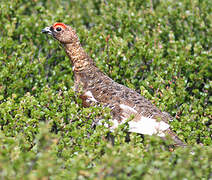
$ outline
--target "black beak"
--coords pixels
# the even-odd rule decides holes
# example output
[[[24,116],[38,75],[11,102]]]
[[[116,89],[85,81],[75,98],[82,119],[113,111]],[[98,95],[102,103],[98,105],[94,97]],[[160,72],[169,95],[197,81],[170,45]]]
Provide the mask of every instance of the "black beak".
[[[50,27],[45,27],[44,30],[43,28],[41,32],[43,33],[52,35],[52,31],[51,31]]]

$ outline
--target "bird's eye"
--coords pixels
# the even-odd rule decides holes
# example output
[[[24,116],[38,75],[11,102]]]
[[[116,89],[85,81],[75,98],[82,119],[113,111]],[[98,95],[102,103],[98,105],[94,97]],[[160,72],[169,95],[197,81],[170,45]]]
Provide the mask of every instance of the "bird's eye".
[[[61,27],[57,27],[56,30],[57,32],[58,30],[58,32],[62,30],[62,28]]]

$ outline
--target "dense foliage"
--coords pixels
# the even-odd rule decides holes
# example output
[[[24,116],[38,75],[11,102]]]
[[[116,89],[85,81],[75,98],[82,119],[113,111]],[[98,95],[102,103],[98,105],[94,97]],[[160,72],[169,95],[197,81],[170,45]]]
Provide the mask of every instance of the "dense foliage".
[[[128,0],[124,1],[110,0],[75,0],[71,1],[59,0],[35,0],[31,1],[23,0],[1,0],[0,7],[0,116],[0,179],[7,179],[140,179],[212,179],[212,98],[211,94],[212,80],[212,28],[211,24],[212,0]],[[160,138],[130,134],[130,142],[126,142],[127,123],[112,133],[116,138],[113,146],[108,138],[108,129],[103,126],[93,127],[93,120],[101,115],[107,124],[110,114],[110,110],[99,107],[83,108],[80,99],[73,89],[73,76],[71,64],[62,49],[56,41],[40,33],[41,29],[52,24],[57,21],[61,21],[75,28],[85,49],[94,60],[99,68],[116,81],[138,91],[163,111],[170,113],[175,118],[170,124],[180,138],[189,145],[185,148],[178,148],[171,152],[167,148],[168,142],[164,142]]]

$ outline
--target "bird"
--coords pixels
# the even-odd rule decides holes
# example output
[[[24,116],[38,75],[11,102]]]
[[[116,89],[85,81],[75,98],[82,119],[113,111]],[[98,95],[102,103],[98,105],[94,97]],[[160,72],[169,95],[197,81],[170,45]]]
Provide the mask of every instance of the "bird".
[[[77,35],[75,30],[70,26],[60,22],[57,22],[52,25],[44,28],[41,32],[47,34],[51,36],[58,41],[63,46],[65,51],[71,62],[74,76],[74,87],[77,92],[81,89],[81,93],[79,97],[82,99],[82,103],[84,107],[88,107],[93,106],[100,104],[104,107],[109,107],[111,110],[112,124],[110,128],[112,131],[118,127],[119,125],[125,123],[129,119],[128,123],[129,127],[129,132],[133,132],[138,134],[147,135],[155,135],[160,137],[165,140],[168,135],[173,140],[175,146],[187,146],[176,134],[171,128],[169,122],[173,119],[168,113],[160,111],[159,109],[148,100],[135,91],[127,87],[116,82],[108,76],[103,73],[96,65],[94,61],[86,52],[83,48]]]

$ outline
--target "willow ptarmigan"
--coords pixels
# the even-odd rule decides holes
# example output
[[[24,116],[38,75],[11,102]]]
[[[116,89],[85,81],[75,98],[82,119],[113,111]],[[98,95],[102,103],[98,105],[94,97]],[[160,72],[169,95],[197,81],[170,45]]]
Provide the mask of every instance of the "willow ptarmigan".
[[[129,132],[135,132],[135,133],[151,135],[155,134],[163,138],[168,134],[174,141],[176,146],[183,146],[185,145],[170,128],[169,122],[170,116],[166,113],[162,112],[156,107],[143,97],[135,91],[128,88],[115,82],[110,78],[100,71],[95,65],[94,61],[89,57],[80,44],[80,42],[76,33],[71,27],[62,23],[56,23],[51,26],[43,29],[42,32],[48,34],[52,36],[62,44],[66,52],[72,63],[73,67],[75,87],[76,91],[81,87],[83,92],[80,97],[82,100],[84,106],[88,107],[95,104],[102,104],[102,106],[106,106],[111,108],[111,112],[113,125],[111,129],[115,128],[120,124],[124,123],[130,117],[135,116],[132,120],[128,122],[129,126]]]

